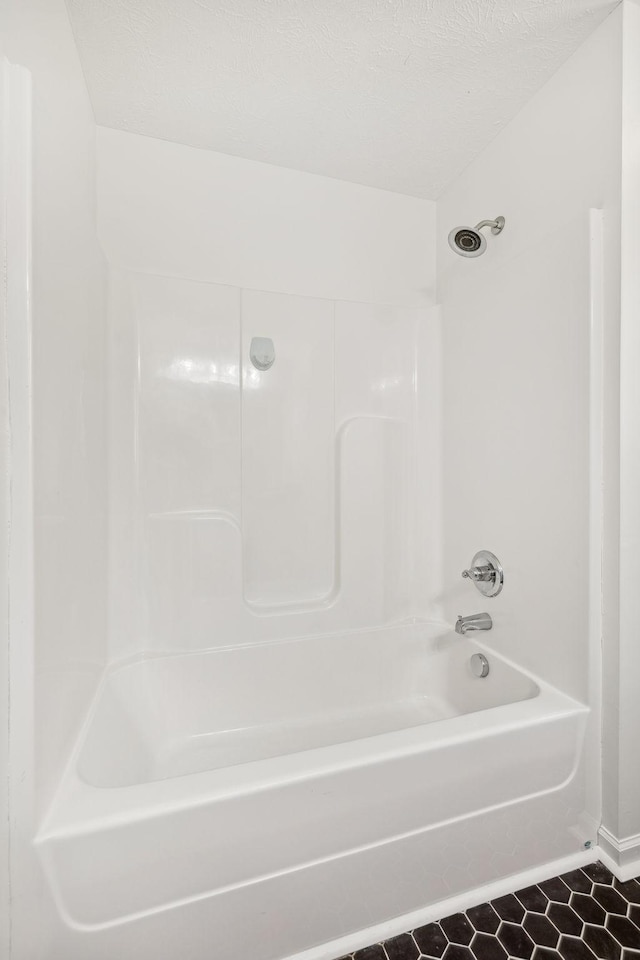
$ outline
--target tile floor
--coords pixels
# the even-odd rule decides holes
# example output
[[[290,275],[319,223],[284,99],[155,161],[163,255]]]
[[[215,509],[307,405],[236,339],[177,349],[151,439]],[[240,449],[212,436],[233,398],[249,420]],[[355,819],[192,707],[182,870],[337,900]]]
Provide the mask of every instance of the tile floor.
[[[621,883],[599,862],[551,879],[416,929],[358,951],[350,956],[355,960],[417,960],[422,957],[438,960],[601,960],[640,960],[640,878]]]

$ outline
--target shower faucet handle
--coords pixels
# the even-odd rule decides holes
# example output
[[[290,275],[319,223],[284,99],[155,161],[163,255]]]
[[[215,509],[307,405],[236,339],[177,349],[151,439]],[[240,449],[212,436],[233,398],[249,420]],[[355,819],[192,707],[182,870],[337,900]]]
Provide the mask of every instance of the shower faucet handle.
[[[489,551],[483,550],[475,554],[469,567],[462,571],[462,577],[470,580],[485,597],[493,597],[501,592],[504,581],[504,576],[502,567],[496,556]]]
[[[475,582],[484,581],[491,581],[495,575],[494,569],[488,565],[484,565],[480,566],[473,566],[469,569],[463,570],[462,577],[470,579]]]

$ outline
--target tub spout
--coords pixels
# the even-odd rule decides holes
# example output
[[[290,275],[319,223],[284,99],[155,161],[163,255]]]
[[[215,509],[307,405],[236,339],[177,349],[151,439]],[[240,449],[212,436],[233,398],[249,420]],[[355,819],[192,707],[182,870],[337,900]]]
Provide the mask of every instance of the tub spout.
[[[472,631],[486,631],[492,629],[492,617],[487,613],[478,613],[480,614],[470,615],[465,617],[459,616],[458,617],[455,627],[456,632],[462,635]]]

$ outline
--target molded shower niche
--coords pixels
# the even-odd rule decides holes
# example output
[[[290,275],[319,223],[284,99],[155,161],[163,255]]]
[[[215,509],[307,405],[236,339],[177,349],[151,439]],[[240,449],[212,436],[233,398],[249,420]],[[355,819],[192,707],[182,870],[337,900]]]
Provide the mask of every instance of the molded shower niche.
[[[121,597],[127,595],[148,649],[190,649],[385,623],[411,615],[411,582],[416,560],[408,546],[416,523],[412,479],[415,475],[416,345],[424,310],[331,301],[153,276],[130,274],[116,281],[127,290],[117,301],[129,314],[131,361],[137,383],[130,404],[129,470],[120,479],[122,503],[128,503],[134,534],[119,539],[113,571]],[[278,356],[271,369],[258,370],[250,360],[250,344],[255,337],[270,337]]]

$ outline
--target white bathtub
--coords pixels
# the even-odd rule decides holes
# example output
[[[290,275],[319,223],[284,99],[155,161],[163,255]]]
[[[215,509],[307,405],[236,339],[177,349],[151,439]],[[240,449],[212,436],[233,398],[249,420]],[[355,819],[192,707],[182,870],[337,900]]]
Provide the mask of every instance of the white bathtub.
[[[51,958],[106,960],[153,956],[155,960],[226,960],[250,954],[253,960],[276,960],[524,868],[577,851],[581,790],[575,786],[587,708],[521,673],[487,650],[491,671],[485,680],[473,676],[468,659],[481,647],[436,624],[415,624],[380,630],[140,660],[108,671],[66,776],[36,842],[61,923],[59,945],[52,945]]]

